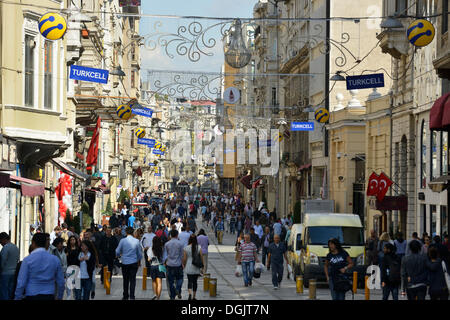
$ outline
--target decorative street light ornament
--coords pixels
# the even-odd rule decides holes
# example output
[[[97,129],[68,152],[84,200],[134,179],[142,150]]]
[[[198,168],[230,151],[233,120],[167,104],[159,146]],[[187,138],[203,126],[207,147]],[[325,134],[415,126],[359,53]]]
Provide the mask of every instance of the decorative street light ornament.
[[[142,128],[138,128],[136,129],[135,130],[135,135],[139,138],[141,139],[144,138],[146,133],[144,129]]]
[[[39,30],[42,36],[49,40],[57,40],[61,39],[64,35],[67,29],[67,23],[64,17],[56,13],[47,13],[40,18],[39,25]]]
[[[326,123],[329,119],[329,115],[330,117],[328,110],[325,108],[321,107],[315,111],[315,118],[317,122],[322,123]]]
[[[121,105],[116,109],[116,112],[119,118],[126,121],[129,120],[132,115],[132,110],[130,106],[131,105],[125,104]]]
[[[410,43],[417,47],[422,47],[426,46],[432,42],[434,38],[435,34],[435,29],[432,23],[427,20],[423,19],[419,19],[410,24],[407,30],[407,36]]]
[[[244,41],[242,34],[242,26],[241,22],[238,18],[230,29],[230,38],[229,42],[225,45],[225,60],[230,67],[238,69],[245,67],[250,61],[251,57],[251,53],[247,48]]]
[[[238,89],[234,87],[228,87],[224,92],[224,101],[228,104],[234,104],[238,102],[240,98],[240,93]]]

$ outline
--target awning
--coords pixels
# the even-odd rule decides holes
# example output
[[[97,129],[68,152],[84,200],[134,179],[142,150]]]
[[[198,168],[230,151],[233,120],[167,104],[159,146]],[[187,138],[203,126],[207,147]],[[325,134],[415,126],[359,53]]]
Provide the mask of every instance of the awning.
[[[79,179],[84,181],[90,178],[90,175],[86,174],[75,168],[67,164],[60,160],[56,159],[52,159],[51,162],[63,172],[72,176],[75,178]]]
[[[376,210],[383,211],[389,211],[394,210],[407,211],[408,209],[408,198],[405,196],[385,196],[381,202],[377,200],[376,201]]]
[[[430,122],[429,124],[430,130],[434,130],[439,131],[445,130],[446,131],[450,129],[450,93],[447,93],[436,100],[432,107],[430,111]]]
[[[31,197],[40,196],[44,195],[45,187],[43,183],[41,182],[11,175],[0,174],[0,187],[15,187],[10,185],[12,183],[16,183],[20,185],[21,192],[23,196],[27,196]]]
[[[248,189],[252,189],[252,186],[250,181],[251,179],[251,175],[247,175],[243,177],[240,180],[241,183]]]
[[[431,181],[430,182],[428,185],[430,189],[434,192],[441,192],[448,188],[449,187],[450,175],[443,175],[445,176],[438,177],[438,178]]]

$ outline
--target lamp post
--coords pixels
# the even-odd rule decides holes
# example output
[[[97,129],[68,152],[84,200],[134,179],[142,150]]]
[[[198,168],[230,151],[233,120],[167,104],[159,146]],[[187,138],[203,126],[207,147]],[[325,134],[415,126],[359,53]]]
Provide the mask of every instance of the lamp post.
[[[251,58],[251,54],[245,44],[242,34],[242,24],[240,19],[236,19],[233,25],[230,29],[230,38],[229,42],[225,47],[225,60],[227,64],[236,69],[244,68],[249,63]]]

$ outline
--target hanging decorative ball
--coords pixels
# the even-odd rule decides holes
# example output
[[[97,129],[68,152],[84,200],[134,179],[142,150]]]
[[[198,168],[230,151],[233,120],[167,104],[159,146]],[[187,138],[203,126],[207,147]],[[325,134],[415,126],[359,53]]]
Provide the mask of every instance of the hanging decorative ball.
[[[39,25],[39,30],[43,37],[49,40],[57,40],[61,39],[64,35],[67,29],[67,23],[64,17],[56,13],[47,13],[40,18]]]
[[[129,120],[132,115],[132,110],[130,106],[126,104],[122,105],[120,105],[116,110],[116,112],[119,118],[120,118],[123,120]]]
[[[139,138],[141,139],[144,138],[146,133],[144,129],[142,128],[138,128],[136,129],[135,130],[135,135]]]
[[[432,42],[434,38],[435,34],[435,29],[432,23],[427,20],[423,19],[419,19],[410,24],[407,30],[407,36],[410,43],[417,47],[422,47],[426,46]]]
[[[326,123],[329,119],[329,115],[330,117],[328,110],[322,107],[322,108],[317,109],[315,112],[315,118],[317,122],[322,123]]]

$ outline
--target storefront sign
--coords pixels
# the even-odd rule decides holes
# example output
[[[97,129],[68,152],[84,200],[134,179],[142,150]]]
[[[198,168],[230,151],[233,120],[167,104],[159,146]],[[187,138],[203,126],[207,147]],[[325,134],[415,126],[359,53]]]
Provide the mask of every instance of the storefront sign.
[[[146,145],[151,148],[155,145],[155,139],[138,138],[138,144]]]
[[[365,75],[355,76],[347,76],[346,78],[347,90],[363,89],[370,88],[383,87],[385,86],[384,81],[384,76],[383,72],[378,74]]]
[[[291,125],[291,131],[313,131],[314,129],[314,122],[292,122]]]
[[[109,71],[100,69],[91,68],[80,66],[75,65],[71,65],[70,68],[70,74],[69,78],[71,79],[92,82],[107,84],[108,83]]]

